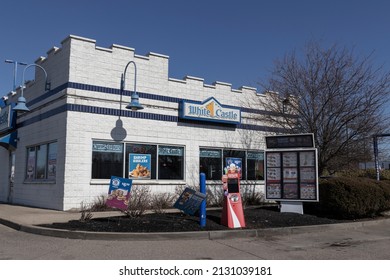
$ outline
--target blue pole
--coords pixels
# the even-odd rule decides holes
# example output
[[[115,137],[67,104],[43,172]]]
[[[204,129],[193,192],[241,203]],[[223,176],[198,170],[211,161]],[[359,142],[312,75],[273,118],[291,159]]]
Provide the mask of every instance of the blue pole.
[[[201,228],[206,226],[206,199],[204,199],[201,204],[200,209],[200,226]],[[200,192],[204,194],[206,194],[206,176],[204,173],[200,173]]]

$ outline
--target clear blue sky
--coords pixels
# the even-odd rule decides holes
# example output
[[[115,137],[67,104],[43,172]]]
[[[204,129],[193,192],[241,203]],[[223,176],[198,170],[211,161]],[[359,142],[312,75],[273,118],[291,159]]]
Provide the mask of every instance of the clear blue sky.
[[[272,0],[267,1],[255,0],[196,0],[191,1],[179,0],[76,0],[59,1],[47,0],[6,0],[0,2],[0,96],[4,95],[12,89],[13,79],[13,66],[3,62],[8,59],[32,63],[54,46],[61,47],[60,42],[70,34],[96,39],[98,46],[108,47],[113,43],[135,48],[137,54],[144,55],[152,51],[170,56],[169,77],[180,79],[187,75],[204,78],[207,85],[217,81],[231,83],[234,89],[244,85],[256,87],[259,79],[266,79],[274,60],[295,49],[301,49],[309,39],[322,40],[326,45],[335,43],[349,47],[354,47],[357,53],[365,55],[374,51],[374,63],[383,64],[390,70],[390,2],[385,0],[354,1],[330,0],[317,1],[313,0]],[[21,84],[21,70],[17,83]]]

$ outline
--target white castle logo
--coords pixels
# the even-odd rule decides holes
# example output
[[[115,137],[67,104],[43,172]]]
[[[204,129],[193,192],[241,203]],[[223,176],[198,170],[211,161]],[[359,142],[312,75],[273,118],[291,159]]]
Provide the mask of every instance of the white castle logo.
[[[229,107],[224,107],[217,102],[214,98],[210,98],[212,99],[207,100],[201,104],[189,103],[184,103],[184,117],[204,119],[206,120],[221,121],[231,122],[238,123],[240,122],[240,110],[235,108]]]

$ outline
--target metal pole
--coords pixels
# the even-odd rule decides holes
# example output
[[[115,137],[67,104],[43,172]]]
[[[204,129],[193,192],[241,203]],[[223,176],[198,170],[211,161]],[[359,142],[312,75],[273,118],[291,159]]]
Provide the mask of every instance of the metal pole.
[[[37,67],[39,68],[44,72],[45,76],[45,90],[47,90],[47,78],[48,76],[46,71],[42,66],[35,64],[30,64],[26,66],[23,71],[22,79],[21,96],[23,96],[23,92],[25,81],[25,73],[28,68],[33,67]]]
[[[132,93],[131,94],[131,101],[126,107],[126,109],[130,109],[134,111],[143,109],[144,108],[139,102],[139,97],[136,91],[137,81],[137,67],[134,61],[129,61],[126,66],[124,72],[122,76],[121,82],[123,83],[123,90],[124,92],[126,74],[128,66],[131,64],[133,64],[134,68],[134,89]]]
[[[13,91],[16,91],[16,85],[17,73],[17,69],[18,67],[16,66],[21,65],[26,66],[27,64],[28,63],[21,62],[10,60],[6,59],[8,60],[5,60],[6,63],[10,63],[14,64],[13,79]]]
[[[379,181],[380,181],[379,163],[378,150],[378,139],[376,135],[373,136],[374,153],[375,164],[376,176],[376,180]]]
[[[206,226],[206,199],[204,199],[201,204],[200,209],[200,227],[202,228]],[[206,194],[206,177],[205,173],[200,173],[200,192],[204,194]]]
[[[45,91],[49,89],[48,85],[49,86],[50,85],[47,81],[47,73],[45,69],[41,66],[36,64],[32,64],[28,65],[24,68],[22,77],[21,94],[17,101],[17,105],[14,107],[14,111],[19,112],[17,111],[23,112],[27,112],[31,110],[26,106],[26,100],[24,97],[25,77],[25,73],[27,69],[34,66],[39,68],[44,72],[45,76]]]

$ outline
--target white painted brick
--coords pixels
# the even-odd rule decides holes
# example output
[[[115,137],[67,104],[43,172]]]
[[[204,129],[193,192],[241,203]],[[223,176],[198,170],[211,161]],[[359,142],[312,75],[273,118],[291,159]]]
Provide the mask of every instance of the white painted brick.
[[[112,140],[111,133],[119,117],[69,111],[37,122],[19,130],[20,143],[16,155],[17,164],[14,201],[30,205],[64,210],[80,207],[81,202],[91,203],[100,195],[108,192],[108,180],[100,184],[92,183],[91,174],[92,140],[96,139],[108,141]],[[201,101],[214,96],[222,105],[241,106],[236,100],[246,100],[256,95],[256,89],[245,87],[238,90],[232,89],[230,84],[217,82],[213,85],[204,85],[204,79],[189,76],[181,80],[168,78],[169,57],[153,53],[146,56],[138,56],[132,48],[115,45],[108,49],[96,46],[96,41],[71,35],[63,41],[61,47],[50,49],[47,58],[40,62],[47,69],[53,88],[69,81],[78,83],[119,89],[121,75],[129,61],[135,61],[137,68],[137,91],[159,95]],[[185,185],[198,186],[199,147],[218,147],[245,148],[242,137],[248,131],[204,128],[194,125],[179,125],[175,123],[122,117],[123,125],[127,135],[123,142],[181,145],[185,147],[186,162],[185,167],[185,181],[166,182],[162,181],[149,183],[153,192],[174,192],[176,187]],[[25,184],[24,179],[26,156],[25,147],[47,142],[49,139],[58,141],[57,173],[56,184]],[[19,117],[19,121],[27,120],[66,103],[105,108],[120,109],[120,96],[111,94],[67,88],[62,92],[40,102],[34,106],[47,106]],[[148,99],[140,100],[146,108],[141,112],[178,117],[178,104]],[[30,100],[42,94],[42,73],[37,73],[37,81],[25,90],[26,98]],[[133,90],[134,80],[134,68],[130,64],[126,76],[125,90]],[[257,133],[251,144],[251,149],[264,149],[263,133]],[[7,181],[5,172],[0,169],[0,181],[1,187]],[[0,190],[0,202],[5,200],[6,193],[3,186]],[[3,163],[9,152],[0,151],[0,159]],[[123,96],[122,111],[131,98]],[[256,123],[246,119],[247,115],[243,113],[243,122]],[[67,98],[59,98],[64,94],[68,94]]]

